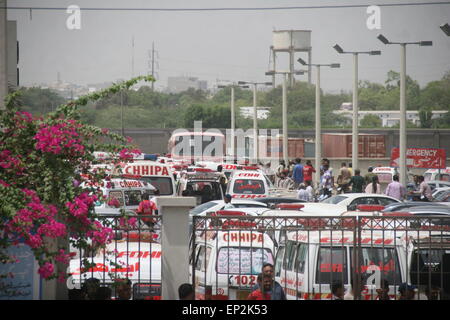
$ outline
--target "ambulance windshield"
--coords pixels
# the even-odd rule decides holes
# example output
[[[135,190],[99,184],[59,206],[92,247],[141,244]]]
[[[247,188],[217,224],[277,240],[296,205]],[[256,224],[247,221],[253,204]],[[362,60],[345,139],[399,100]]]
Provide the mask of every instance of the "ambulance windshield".
[[[236,179],[234,183],[233,189],[233,193],[238,194],[263,194],[265,193],[265,189],[264,184],[262,180],[248,179]]]
[[[147,177],[145,176],[140,179],[147,182],[154,186],[154,187],[160,191],[160,195],[164,196],[167,195],[173,195],[173,190],[172,181],[170,178],[166,177]]]
[[[273,256],[271,250],[266,248],[232,247],[224,247],[219,250],[217,261],[217,273],[228,274],[248,274],[257,275],[261,272],[262,266],[266,263],[271,263],[273,266]]]

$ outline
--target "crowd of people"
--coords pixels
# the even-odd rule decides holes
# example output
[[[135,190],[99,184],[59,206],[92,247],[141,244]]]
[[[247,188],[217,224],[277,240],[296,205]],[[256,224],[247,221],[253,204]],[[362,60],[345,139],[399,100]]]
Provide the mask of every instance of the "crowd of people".
[[[342,162],[335,181],[329,159],[324,158],[320,167],[320,182],[317,190],[314,189],[312,177],[316,170],[309,159],[304,166],[301,159],[298,158],[294,161],[290,160],[288,164],[281,160],[276,170],[272,170],[269,163],[263,166],[260,164],[264,173],[271,179],[276,187],[292,190],[293,189],[298,191],[298,199],[310,202],[331,196],[334,189],[337,194],[342,193],[364,193],[381,194],[382,190],[378,176],[373,171],[374,167],[369,167],[366,174],[362,177],[360,169],[353,169],[351,163]],[[406,187],[400,184],[398,175],[394,175],[391,183],[389,183],[384,193],[399,200],[411,200],[432,201],[431,189],[425,181],[423,176],[415,175],[413,189],[408,191]]]

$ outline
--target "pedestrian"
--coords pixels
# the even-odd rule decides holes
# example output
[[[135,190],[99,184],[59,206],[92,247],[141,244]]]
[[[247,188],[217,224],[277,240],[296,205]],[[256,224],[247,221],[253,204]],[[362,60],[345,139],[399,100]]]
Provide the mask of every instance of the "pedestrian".
[[[386,279],[382,279],[380,284],[380,288],[378,288],[376,289],[377,295],[375,299],[376,300],[391,300],[388,293],[389,293],[389,283]]]
[[[226,194],[227,186],[227,182],[225,177],[221,176],[219,179],[219,181],[222,191],[223,194]]]
[[[283,172],[282,171],[280,181],[279,179],[277,187],[280,188],[288,189],[293,189],[294,187],[294,182],[291,178],[287,176],[285,172]]]
[[[372,177],[376,175],[377,174],[373,173],[373,167],[370,166],[368,169],[368,173],[364,176],[365,181],[365,185],[367,185],[372,182]]]
[[[378,176],[376,175],[372,177],[372,183],[368,184],[365,189],[365,193],[377,194],[381,194],[381,187],[379,183]]]
[[[81,289],[84,295],[86,300],[96,300],[97,296],[97,292],[100,286],[100,280],[96,278],[88,278],[83,284]]]
[[[293,160],[289,160],[288,171],[288,172],[287,176],[291,178],[292,178],[293,174],[293,172],[295,164]]]
[[[400,296],[399,300],[414,300],[416,286],[410,285],[407,284],[407,283],[403,283],[399,286],[398,290],[401,296]]]
[[[312,174],[316,171],[312,165],[312,164],[310,160],[308,160],[307,159],[306,164],[303,168],[304,181],[305,183],[308,181],[312,184]]]
[[[284,160],[280,160],[279,164],[276,170],[276,174],[277,178],[280,178],[282,171],[283,173],[286,169],[286,164]]]
[[[389,183],[385,191],[386,195],[397,199],[401,201],[404,199],[407,193],[406,189],[403,185],[399,183],[399,176],[394,174],[393,178],[393,182]]]
[[[419,184],[420,182],[419,189],[420,197],[421,201],[428,202],[432,200],[432,194],[430,186],[424,181],[424,176],[419,176],[418,179]]]
[[[349,187],[352,186],[352,192],[355,193],[363,193],[364,179],[360,174],[360,170],[358,169],[355,170],[355,175],[351,178],[349,183]]]
[[[349,171],[352,177],[354,175],[353,172],[352,164],[350,161],[348,168]]]
[[[312,186],[312,181],[307,181],[305,182],[306,188],[306,190],[308,194],[308,202],[313,202],[314,200],[314,190]]]
[[[332,300],[343,300],[344,298],[344,287],[341,281],[335,281],[331,286]]]
[[[326,163],[323,167],[324,173],[322,176],[321,180],[321,184],[323,195],[323,196],[327,197],[332,195],[332,190],[334,183],[332,174],[330,170],[329,169],[329,165],[327,164]]]
[[[226,194],[224,197],[224,201],[225,205],[224,204],[224,209],[231,209],[236,207],[231,203],[232,197],[230,194]]]
[[[272,286],[273,290],[270,291],[271,299],[272,300],[286,300],[286,297],[284,291],[282,287],[274,278],[274,266],[270,263],[264,263],[262,267],[262,274],[270,277],[272,281]],[[252,289],[252,291],[254,291],[259,288],[259,284],[256,284]]]
[[[254,290],[248,295],[247,300],[271,300],[271,296],[270,292],[272,291],[272,278],[270,275],[261,273],[257,276],[257,280],[258,288]]]
[[[195,292],[193,286],[189,283],[184,283],[179,286],[178,291],[179,296],[179,300],[195,300]]]
[[[137,214],[143,216],[141,220],[145,223],[150,227],[153,227],[155,222],[154,223],[154,219],[148,218],[146,217],[153,215],[154,215],[157,210],[156,204],[152,201],[149,200],[150,196],[148,193],[144,193],[142,197],[143,199],[139,204],[138,208],[136,211]],[[155,192],[157,191],[156,189]]]
[[[292,175],[294,182],[294,188],[297,190],[301,182],[302,184],[304,179],[303,172],[303,167],[301,164],[301,160],[300,158],[296,158],[295,163],[296,163],[293,170],[293,175]]]
[[[131,281],[127,278],[123,279],[116,279],[116,293],[119,301],[120,300],[130,300],[132,296],[132,290],[131,285],[132,285]]]
[[[341,165],[341,166],[337,180],[338,187],[343,191],[341,192],[347,193],[348,191],[349,183],[351,179],[351,174],[347,167],[345,162],[344,161]]]
[[[297,198],[300,200],[307,202],[309,201],[309,195],[307,191],[306,192],[306,187],[304,183],[301,183],[299,186],[299,188],[297,194]]]
[[[269,162],[265,165],[264,172],[272,183],[273,185],[275,182],[275,172],[271,167],[271,163]]]
[[[222,165],[218,165],[217,167],[217,171],[220,175],[219,176],[220,178],[224,178],[225,179],[225,183],[229,182],[228,181],[226,176],[224,172],[223,171],[223,167]]]

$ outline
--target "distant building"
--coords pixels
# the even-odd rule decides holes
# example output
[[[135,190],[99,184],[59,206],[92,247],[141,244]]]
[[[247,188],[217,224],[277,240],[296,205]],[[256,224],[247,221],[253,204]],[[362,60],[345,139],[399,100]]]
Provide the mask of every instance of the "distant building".
[[[257,107],[257,119],[261,120],[262,119],[266,119],[269,117],[270,113],[270,107]],[[240,107],[240,113],[242,117],[247,118],[253,119],[254,115],[254,107]]]
[[[400,119],[400,110],[387,110],[377,111],[373,110],[369,111],[363,111],[359,110],[358,113],[358,123],[360,124],[361,120],[367,115],[376,115],[381,119],[383,127],[391,127],[399,123]],[[415,110],[408,110],[406,116],[408,121],[410,121],[416,125],[420,125],[419,111]],[[340,110],[333,111],[334,114],[340,115],[348,118],[353,120],[353,113],[352,109],[343,109],[343,106],[341,104]],[[445,115],[449,111],[441,110],[433,110],[432,113],[432,119],[437,119]]]
[[[202,80],[198,80],[198,78],[194,77],[169,77],[168,80],[168,92],[173,93],[177,93],[185,91],[191,88],[198,90],[202,90],[206,91],[207,89],[207,81]]]

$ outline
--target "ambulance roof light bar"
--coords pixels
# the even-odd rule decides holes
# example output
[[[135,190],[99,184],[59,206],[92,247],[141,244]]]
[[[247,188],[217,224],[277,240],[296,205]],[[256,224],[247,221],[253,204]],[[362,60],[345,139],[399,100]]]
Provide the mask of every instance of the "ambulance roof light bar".
[[[304,208],[304,206],[303,204],[295,203],[278,203],[275,207],[275,209],[282,210],[300,210]]]

